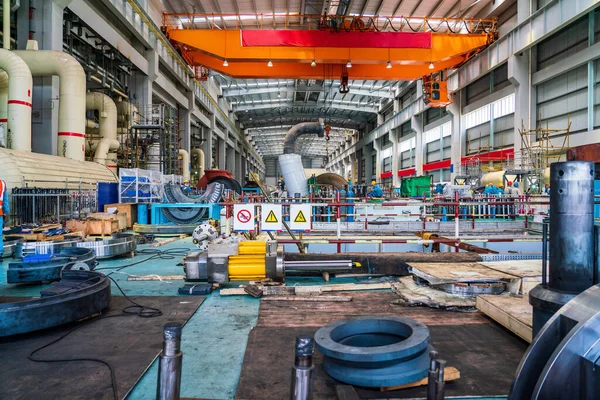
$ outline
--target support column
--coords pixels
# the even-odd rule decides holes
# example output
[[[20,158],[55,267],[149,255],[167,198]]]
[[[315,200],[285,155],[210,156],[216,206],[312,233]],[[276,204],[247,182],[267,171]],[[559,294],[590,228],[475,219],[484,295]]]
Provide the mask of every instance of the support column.
[[[191,124],[192,120],[192,114],[194,110],[195,102],[195,96],[192,91],[188,91],[186,94],[188,101],[187,107],[180,107],[180,114],[183,118],[179,128],[183,130],[180,132],[181,138],[181,142],[180,146],[184,149],[190,153],[191,149],[191,134],[192,128]]]
[[[377,181],[379,181],[382,167],[381,166],[381,156],[380,158],[381,151],[381,147],[379,142],[379,138],[373,141],[374,147],[374,153],[373,157],[375,157],[375,171],[373,171],[374,176],[370,179],[373,179]]]
[[[211,129],[202,125],[202,138],[204,139],[201,146],[204,153],[204,169],[212,169],[212,160],[213,138],[213,134]]]
[[[399,148],[398,144],[399,128],[395,128],[390,133],[390,140],[392,143],[392,163],[391,170],[393,174],[392,177],[392,183],[395,188],[399,185],[398,171],[399,169]]]
[[[519,131],[523,125],[525,130],[531,129],[532,124],[531,115],[536,115],[532,107],[532,97],[530,93],[530,51],[528,50],[518,55],[514,55],[508,58],[508,77],[510,81],[515,87],[515,102],[514,125],[514,148],[516,156],[520,152],[522,145],[522,140]],[[514,166],[519,168],[519,165]]]
[[[423,137],[422,116],[411,116],[411,126],[415,133],[416,146],[415,149],[415,162],[416,176],[423,176],[423,164],[424,154]]]
[[[238,180],[241,184],[245,183],[241,181],[243,181],[243,177],[242,158],[241,154],[239,151],[235,150],[235,161],[234,159],[235,164],[235,168],[234,175],[237,181]],[[241,147],[241,144],[240,146],[237,147]]]
[[[452,166],[451,181],[453,182],[456,175],[460,173],[462,152],[463,122],[463,117],[461,111],[461,103],[462,91],[455,94],[454,102],[448,107],[448,111],[452,116],[451,156],[451,162]]]
[[[52,77],[34,77],[33,81],[32,112],[32,152],[57,155],[59,78],[53,75]],[[35,33],[32,38],[38,41],[39,50],[63,50],[63,11],[70,1],[50,1],[37,1],[34,12],[33,29]],[[28,20],[25,25],[29,27]]]
[[[227,145],[226,141],[220,138],[218,138],[217,159],[217,161],[216,159],[218,169],[222,169],[223,170],[227,169],[226,160],[226,155]]]
[[[594,131],[594,114],[595,96],[594,92],[595,86],[595,60],[589,60],[588,63],[588,79],[587,96],[588,100],[587,119],[587,131]],[[594,38],[595,34],[595,25],[594,12],[590,12],[588,15],[588,46],[592,46],[595,42]]]

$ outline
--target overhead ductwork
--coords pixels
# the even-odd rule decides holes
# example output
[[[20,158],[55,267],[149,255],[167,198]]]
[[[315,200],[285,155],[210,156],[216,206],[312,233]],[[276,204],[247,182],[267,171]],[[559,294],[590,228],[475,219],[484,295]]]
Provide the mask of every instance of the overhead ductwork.
[[[91,92],[86,94],[86,110],[97,110],[99,115],[99,126],[100,140],[96,146],[94,158],[94,162],[106,165],[110,168],[116,168],[116,166],[106,162],[109,157],[109,152],[117,150],[120,144],[117,138],[117,107],[113,100],[108,96],[99,92]]]
[[[182,171],[183,179],[189,181],[190,177],[190,156],[188,152],[184,149],[179,149],[179,154],[182,158]]]
[[[0,69],[4,70],[8,77],[8,94],[6,100],[7,107],[6,126],[7,147],[23,151],[31,151],[31,122],[32,106],[31,101],[32,85],[33,85],[31,72],[25,61],[13,52],[4,49],[0,49]]]
[[[318,122],[306,122],[295,125],[288,131],[284,139],[284,145],[283,154],[295,154],[296,152],[295,146],[297,138],[302,135],[312,134],[316,134],[320,137],[324,137],[324,120],[320,118]]]
[[[203,150],[199,148],[193,148],[191,151],[192,156],[195,155],[197,156],[196,160],[197,164],[195,168],[196,169],[198,170],[198,181],[204,175],[205,161],[205,156]]]
[[[13,52],[23,59],[34,76],[58,76],[60,80],[58,118],[58,135],[57,154],[61,156],[81,161],[85,161],[85,133],[86,121],[85,114],[86,100],[86,75],[80,64],[70,55],[61,51],[43,50],[37,50],[37,42],[29,40],[27,46],[27,50]],[[29,118],[31,118],[31,109],[29,109]],[[13,80],[9,73],[9,80]]]

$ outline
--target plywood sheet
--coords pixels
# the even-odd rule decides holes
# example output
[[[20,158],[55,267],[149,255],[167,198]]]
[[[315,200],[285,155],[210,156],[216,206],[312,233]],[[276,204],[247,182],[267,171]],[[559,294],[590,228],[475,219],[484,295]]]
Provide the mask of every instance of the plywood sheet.
[[[527,296],[518,297],[506,295],[483,295],[477,297],[477,308],[488,316],[507,328],[515,334],[530,343],[532,340],[532,321],[533,315],[532,306],[529,304]]]
[[[508,261],[494,261],[488,262],[484,261],[479,263],[494,270],[518,277],[524,278],[525,277],[541,277],[542,273],[542,260],[512,260]]]

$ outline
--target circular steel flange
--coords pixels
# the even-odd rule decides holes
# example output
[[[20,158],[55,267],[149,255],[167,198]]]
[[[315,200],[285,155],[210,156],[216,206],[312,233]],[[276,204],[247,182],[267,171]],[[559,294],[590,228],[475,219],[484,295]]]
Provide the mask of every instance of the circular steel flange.
[[[428,353],[433,349],[429,344],[430,335],[427,326],[411,319],[395,316],[373,317],[375,316],[336,321],[318,330],[315,335],[316,346],[324,356],[324,369],[331,377],[342,382],[354,385],[368,387],[383,387],[396,386],[414,382],[426,377],[429,363]]]

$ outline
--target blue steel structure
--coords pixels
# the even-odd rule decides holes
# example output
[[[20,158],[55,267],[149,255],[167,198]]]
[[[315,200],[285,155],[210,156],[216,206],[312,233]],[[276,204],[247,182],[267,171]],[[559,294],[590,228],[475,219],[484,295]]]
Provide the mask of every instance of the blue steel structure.
[[[222,206],[216,203],[166,203],[168,204],[160,203],[154,203],[150,205],[150,223],[154,225],[162,224],[175,225],[165,217],[163,210],[172,208],[175,209],[180,208],[187,209],[191,208],[204,209],[208,210],[208,215],[206,219],[220,220],[220,213]]]

